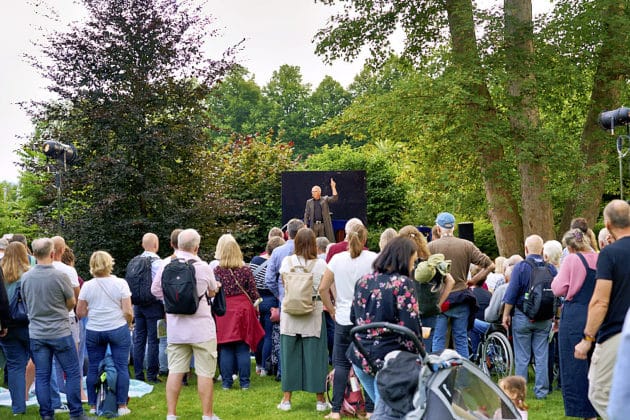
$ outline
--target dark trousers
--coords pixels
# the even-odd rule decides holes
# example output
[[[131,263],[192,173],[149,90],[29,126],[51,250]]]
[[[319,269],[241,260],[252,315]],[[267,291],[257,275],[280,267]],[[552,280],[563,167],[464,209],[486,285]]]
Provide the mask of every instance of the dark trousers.
[[[159,340],[157,336],[157,320],[164,318],[164,312],[163,305],[159,302],[154,304],[143,306],[134,305],[134,311],[135,325],[133,338],[133,359],[135,379],[145,381],[144,369],[145,351],[147,358],[147,380],[151,381],[155,381],[159,372]]]

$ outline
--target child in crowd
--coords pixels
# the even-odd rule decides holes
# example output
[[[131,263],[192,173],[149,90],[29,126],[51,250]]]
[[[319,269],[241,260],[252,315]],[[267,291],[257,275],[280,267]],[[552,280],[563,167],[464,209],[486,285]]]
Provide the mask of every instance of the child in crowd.
[[[526,382],[523,377],[514,375],[506,377],[500,380],[498,384],[499,386],[504,392],[513,402],[518,410],[523,420],[528,420],[527,409],[529,408],[525,402],[526,392]]]

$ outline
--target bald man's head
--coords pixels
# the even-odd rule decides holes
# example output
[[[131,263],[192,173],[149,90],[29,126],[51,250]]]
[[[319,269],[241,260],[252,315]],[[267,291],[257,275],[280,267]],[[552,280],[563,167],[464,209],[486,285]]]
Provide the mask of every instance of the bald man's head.
[[[153,233],[146,233],[143,237],[142,242],[142,246],[144,250],[150,252],[157,253],[157,252],[159,248],[159,240],[157,235]]]
[[[544,242],[542,238],[538,235],[531,235],[526,238],[525,242],[526,254],[533,254],[542,255]]]
[[[61,258],[65,250],[66,246],[66,244],[64,238],[60,236],[55,236],[50,239],[53,241],[54,257],[54,261],[61,261]]]
[[[609,223],[609,228],[616,229],[624,229],[630,227],[630,205],[626,201],[622,200],[613,200],[604,208],[604,216],[605,222]]]

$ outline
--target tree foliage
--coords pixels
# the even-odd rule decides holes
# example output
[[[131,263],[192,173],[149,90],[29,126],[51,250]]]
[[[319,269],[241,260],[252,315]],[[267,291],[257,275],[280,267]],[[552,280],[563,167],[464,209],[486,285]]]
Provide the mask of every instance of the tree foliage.
[[[139,251],[140,238],[149,230],[164,238],[176,227],[198,227],[225,211],[220,200],[207,201],[206,184],[211,182],[202,170],[201,158],[209,147],[207,107],[205,100],[214,84],[232,65],[231,50],[226,51],[223,57],[215,60],[206,57],[203,48],[204,39],[215,34],[200,7],[188,2],[175,2],[168,0],[83,0],[89,16],[85,22],[71,25],[67,31],[50,33],[40,45],[45,58],[32,62],[50,82],[50,90],[58,95],[58,100],[31,104],[30,112],[39,130],[28,147],[38,149],[44,139],[75,144],[80,157],[80,163],[68,167],[63,176],[63,207],[55,210],[64,214],[66,225],[61,233],[73,242],[81,262],[85,263],[90,252],[97,249],[109,249],[122,264]],[[25,161],[26,168],[35,173],[41,170],[41,160],[36,156]],[[47,205],[51,217],[55,205]]]
[[[258,86],[245,68],[236,66],[212,93],[208,100],[211,113],[217,117],[216,130],[211,136],[227,143],[233,136],[242,137],[264,135],[272,135],[274,139],[293,145],[296,155],[305,156],[314,153],[324,144],[340,144],[344,139],[344,135],[326,135],[312,131],[328,119],[341,113],[351,103],[351,94],[329,75],[312,91],[310,85],[303,82],[301,72],[298,66],[281,65],[273,74],[269,82],[262,88]]]
[[[604,133],[597,129],[595,119],[598,112],[610,106],[620,94],[619,83],[627,73],[618,52],[628,50],[628,9],[623,3],[606,0],[590,2],[562,0],[549,18],[535,22],[531,17],[531,1],[505,1],[505,8],[482,11],[469,0],[448,0],[444,2],[421,0],[409,1],[319,0],[325,4],[344,3],[343,11],[330,19],[329,24],[316,35],[318,52],[328,60],[355,57],[363,46],[368,46],[376,65],[391,53],[390,36],[396,27],[401,27],[406,37],[402,55],[404,60],[413,64],[418,76],[406,77],[407,90],[394,88],[380,103],[385,106],[368,106],[373,97],[367,96],[356,101],[333,126],[365,131],[370,129],[384,138],[402,138],[412,145],[411,152],[418,156],[439,149],[444,156],[434,176],[447,182],[462,176],[456,172],[464,171],[471,182],[483,185],[488,212],[502,253],[509,254],[522,251],[523,237],[537,232],[547,239],[554,237],[554,219],[563,211],[575,215],[579,202],[593,221],[605,184],[607,155],[603,149]],[[578,117],[581,136],[566,143],[572,148],[561,150],[554,138],[561,123],[559,114]],[[572,180],[571,168],[578,168],[578,193],[569,198],[566,186],[558,195],[551,185]],[[588,38],[582,52],[577,40],[584,37]],[[573,95],[561,97],[566,84]],[[561,37],[571,40],[567,46],[559,46]],[[566,138],[570,135],[566,127],[558,131]],[[448,144],[435,138],[445,134]],[[577,104],[567,104],[568,99],[577,99]],[[416,113],[405,110],[408,104]],[[583,102],[585,92],[591,96]],[[553,116],[551,110],[562,111]],[[568,201],[552,201],[559,197]]]
[[[218,239],[219,235],[230,231],[234,234],[244,254],[251,257],[262,250],[266,244],[268,231],[271,227],[280,225],[281,217],[281,172],[294,169],[296,162],[292,159],[293,151],[291,146],[274,140],[269,135],[265,138],[248,137],[242,138],[233,137],[231,142],[214,148],[208,155],[208,170],[213,170],[216,183],[227,187],[222,191],[224,197],[236,206],[236,210],[230,214],[215,218],[212,222],[215,227],[215,232],[209,236]]]

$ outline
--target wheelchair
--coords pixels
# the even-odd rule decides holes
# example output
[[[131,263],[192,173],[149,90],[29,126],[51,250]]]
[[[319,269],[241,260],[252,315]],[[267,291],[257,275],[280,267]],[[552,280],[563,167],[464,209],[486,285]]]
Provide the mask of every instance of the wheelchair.
[[[476,356],[474,362],[477,366],[495,382],[505,377],[513,374],[515,361],[512,346],[507,332],[501,324],[490,324],[488,330],[482,338],[478,345],[477,351],[470,353]]]

